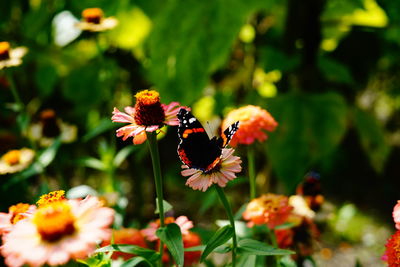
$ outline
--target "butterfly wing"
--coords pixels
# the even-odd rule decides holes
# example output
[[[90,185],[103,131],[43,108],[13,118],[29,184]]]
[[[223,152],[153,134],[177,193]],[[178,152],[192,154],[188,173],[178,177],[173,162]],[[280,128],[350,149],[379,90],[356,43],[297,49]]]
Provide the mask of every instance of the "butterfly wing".
[[[221,149],[226,147],[230,142],[233,136],[239,128],[238,126],[239,124],[239,120],[231,125],[222,132],[221,137],[217,139],[217,143],[218,145]]]
[[[198,169],[206,172],[212,169],[220,160],[222,150],[217,144],[214,139],[210,140],[204,128],[201,124],[190,112],[185,109],[180,109],[180,110],[177,116],[179,120],[178,135],[180,139],[180,142],[178,146],[178,154],[182,162],[190,168]]]

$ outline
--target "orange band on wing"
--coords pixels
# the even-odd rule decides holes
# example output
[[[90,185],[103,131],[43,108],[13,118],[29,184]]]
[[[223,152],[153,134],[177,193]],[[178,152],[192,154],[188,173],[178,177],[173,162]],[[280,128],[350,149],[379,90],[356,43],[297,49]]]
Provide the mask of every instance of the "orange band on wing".
[[[188,134],[202,132],[206,131],[202,128],[195,128],[191,129],[187,129],[183,132],[182,137],[184,138],[186,138],[190,135]]]

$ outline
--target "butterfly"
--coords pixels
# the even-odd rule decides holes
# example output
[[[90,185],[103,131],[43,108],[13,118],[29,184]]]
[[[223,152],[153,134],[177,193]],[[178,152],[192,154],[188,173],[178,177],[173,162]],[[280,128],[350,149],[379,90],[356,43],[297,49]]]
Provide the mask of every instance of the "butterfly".
[[[201,123],[187,110],[182,108],[178,112],[177,117],[179,120],[178,134],[180,141],[178,148],[178,154],[182,162],[190,168],[198,169],[206,173],[212,170],[220,161],[222,153],[222,149],[228,145],[231,139],[238,129],[239,121],[235,122],[222,132],[221,137],[214,137],[210,139]]]

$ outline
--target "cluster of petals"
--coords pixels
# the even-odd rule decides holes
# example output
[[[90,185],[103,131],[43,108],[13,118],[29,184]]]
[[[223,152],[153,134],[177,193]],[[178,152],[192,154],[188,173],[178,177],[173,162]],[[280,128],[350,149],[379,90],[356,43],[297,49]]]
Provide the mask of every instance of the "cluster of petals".
[[[9,212],[7,213],[0,212],[0,235],[6,234],[7,233],[11,231],[14,225],[15,224],[19,221],[24,219],[31,215],[36,209],[36,205],[31,205],[24,203],[17,203],[19,204],[14,205],[9,208]]]
[[[391,236],[387,241],[386,246],[385,244],[386,249],[384,254],[381,259],[387,262],[389,267],[399,267],[400,265],[400,201],[399,199],[396,205],[395,205],[392,213],[395,224],[396,229],[397,229],[396,233]]]
[[[180,216],[175,219],[174,217],[169,217],[165,218],[165,224],[176,223],[180,228],[182,235],[183,244],[184,248],[188,248],[201,245],[201,240],[199,235],[189,230],[193,228],[193,222],[189,220],[186,216]],[[160,226],[160,221],[159,220],[150,222],[148,227],[140,231],[145,237],[149,241],[159,241],[159,239],[156,235],[156,231]],[[201,251],[184,251],[184,266],[191,266],[199,261],[201,255]],[[167,263],[170,261],[170,257],[168,253],[164,253],[163,256],[163,262]],[[165,246],[164,248],[167,252],[167,248]],[[159,246],[159,243],[156,244]]]
[[[168,105],[159,103],[158,93],[154,91],[144,90],[144,94],[154,94],[154,98],[156,98],[155,103],[147,103],[148,99],[143,97],[137,97],[137,102],[135,107],[128,106],[124,108],[125,113],[115,108],[113,111],[112,122],[127,123],[129,125],[119,128],[116,132],[117,137],[121,137],[124,141],[132,136],[134,145],[141,144],[147,140],[146,132],[153,132],[159,129],[164,125],[176,126],[180,124],[177,118],[177,113],[181,107],[178,102],[172,102]],[[155,111],[151,108],[146,111],[146,106],[154,107],[154,104],[159,104],[162,110],[160,111],[164,114],[161,114],[162,118],[157,123],[153,123],[153,126],[145,121],[152,121],[152,116],[161,116],[158,114],[151,114]],[[140,122],[136,122],[140,118]],[[139,105],[140,109],[137,108]]]
[[[248,224],[249,227],[256,225],[266,224],[271,229],[286,222],[293,209],[293,207],[289,205],[288,198],[283,195],[278,195],[269,193],[258,198],[253,199],[247,206],[245,210],[242,215],[245,220],[249,221]]]
[[[32,162],[34,158],[35,154],[35,153],[32,149],[26,148],[21,148],[23,149],[19,149],[11,150],[4,154],[0,159],[0,175],[4,174],[13,173],[19,172],[27,168]]]
[[[234,149],[226,149],[222,149],[222,154],[219,163],[211,171],[207,172],[198,169],[190,168],[186,165],[182,165],[183,170],[181,172],[182,176],[189,177],[185,184],[195,190],[199,190],[205,192],[211,185],[216,184],[221,187],[225,187],[228,182],[236,178],[236,173],[242,172],[241,161],[240,157],[233,155]]]
[[[193,228],[193,222],[189,220],[186,216],[180,216],[176,218],[170,217],[165,218],[165,224],[174,223],[176,223],[180,228],[182,235],[184,235],[188,234],[190,229]],[[142,230],[141,231],[148,241],[155,241],[159,239],[156,234],[157,229],[160,227],[160,222],[158,219],[157,221],[153,221],[149,223],[148,227]]]
[[[222,128],[225,129],[234,122],[239,121],[240,126],[238,130],[231,140],[230,145],[235,147],[239,144],[249,145],[253,143],[257,140],[260,142],[267,140],[267,136],[264,130],[272,132],[274,131],[278,124],[269,112],[257,106],[252,105],[248,105],[240,108],[235,109],[228,113],[222,124]]]
[[[57,202],[52,202],[38,208],[29,216],[19,221],[13,226],[9,232],[3,235],[3,244],[1,251],[7,265],[13,267],[18,267],[26,264],[32,266],[41,266],[47,264],[51,266],[65,264],[71,259],[82,259],[87,257],[94,252],[97,244],[104,239],[109,239],[111,234],[110,227],[113,221],[114,216],[114,212],[111,208],[103,207],[101,203],[96,197],[89,196],[82,200],[61,200]]]
[[[21,47],[11,48],[9,43],[7,42],[0,42],[0,70],[4,68],[13,67],[21,65],[23,56],[27,53],[27,48],[25,47]]]
[[[75,26],[81,30],[93,32],[101,32],[113,29],[114,28],[118,25],[118,21],[117,19],[113,17],[109,17],[105,18],[103,12],[100,8],[88,8],[82,11],[82,16],[83,20],[77,23],[76,24]]]

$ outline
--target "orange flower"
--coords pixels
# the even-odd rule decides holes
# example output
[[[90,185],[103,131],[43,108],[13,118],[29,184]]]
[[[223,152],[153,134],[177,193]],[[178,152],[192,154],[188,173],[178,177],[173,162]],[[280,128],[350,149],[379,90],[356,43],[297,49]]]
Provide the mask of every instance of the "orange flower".
[[[252,105],[248,105],[231,111],[228,114],[222,124],[222,129],[224,129],[233,123],[239,121],[240,128],[233,137],[230,143],[230,145],[234,147],[238,144],[243,144],[248,145],[252,144],[256,140],[261,142],[267,139],[267,136],[263,130],[270,131],[270,132],[274,131],[278,124],[269,112],[257,106]]]
[[[242,215],[244,219],[249,221],[247,226],[251,227],[255,224],[267,224],[269,228],[273,228],[285,222],[290,214],[293,208],[289,205],[287,196],[272,194],[270,193],[254,199],[247,205],[246,209]]]
[[[41,266],[45,264],[52,265],[60,265],[65,264],[71,259],[81,259],[86,257],[95,250],[98,241],[110,238],[111,230],[109,228],[113,221],[114,212],[111,208],[102,207],[100,201],[95,197],[89,196],[82,200],[63,200],[50,203],[40,207],[30,216],[16,223],[9,233],[3,236],[3,245],[1,248],[1,253],[5,258],[5,263],[9,266],[14,267],[18,267],[26,264],[32,266]]]
[[[171,102],[169,105],[161,104],[160,101],[159,93],[153,90],[144,90],[135,95],[137,101],[135,107],[128,106],[124,109],[126,113],[120,111],[116,108],[114,108],[112,119],[112,122],[129,123],[129,125],[122,127],[117,130],[117,137],[122,137],[124,141],[128,138],[133,137],[133,144],[141,144],[147,139],[146,132],[153,132],[165,125],[175,126],[179,124],[179,122],[176,116],[180,108],[179,103],[175,102]]]
[[[115,228],[112,232],[113,240],[113,244],[127,244],[139,246],[144,248],[148,248],[143,235],[140,230],[135,229],[131,228],[121,228],[123,229],[115,230]],[[135,255],[122,252],[114,252],[112,255],[112,259],[117,259],[121,257],[125,260],[127,260],[133,257]],[[107,239],[109,240],[104,240],[101,245],[101,247],[106,246],[111,244],[111,239]]]
[[[400,231],[398,231],[390,237],[387,241],[386,246],[385,244],[386,249],[385,253],[382,257],[382,261],[383,260],[387,262],[389,267],[399,267],[400,265]]]
[[[100,32],[112,29],[117,26],[118,22],[117,19],[116,19],[112,17],[104,18],[104,14],[102,10],[99,8],[88,8],[84,10],[83,9],[82,15],[83,21],[80,22],[76,24],[76,27],[82,30],[94,32]]]
[[[197,246],[201,245],[201,239],[199,235],[195,233],[191,232],[187,233],[189,234],[182,235],[184,248],[188,248]],[[189,252],[184,252],[184,266],[191,266],[199,261],[201,255],[201,251],[191,251],[193,252],[187,251]]]

